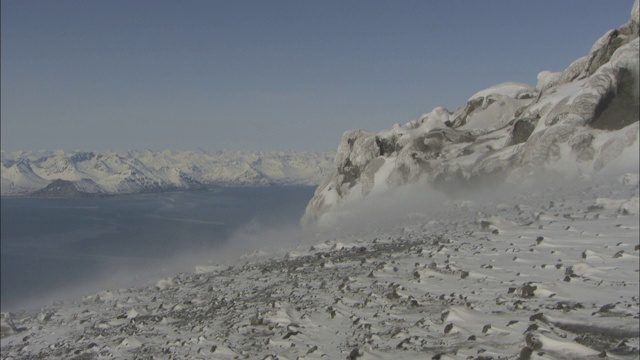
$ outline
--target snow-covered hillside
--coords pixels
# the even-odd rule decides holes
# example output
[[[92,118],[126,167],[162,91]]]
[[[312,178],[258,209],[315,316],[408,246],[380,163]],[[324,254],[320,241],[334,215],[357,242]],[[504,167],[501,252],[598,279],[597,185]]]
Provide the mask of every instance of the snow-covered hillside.
[[[609,31],[596,41],[589,54],[575,61],[562,73],[540,72],[536,87],[517,83],[503,83],[481,91],[470,97],[466,104],[452,113],[440,107],[404,125],[396,125],[391,129],[375,133],[362,130],[346,131],[339,145],[333,174],[326,178],[310,203],[303,219],[304,224],[321,224],[345,207],[372,195],[425,179],[436,189],[450,193],[473,190],[488,184],[533,183],[538,179],[588,177],[598,173],[633,171],[637,173],[639,146],[639,25],[638,4],[636,0],[629,21],[618,29]]]
[[[188,190],[201,188],[204,184],[237,185],[241,186],[254,185],[285,184],[316,185],[328,174],[332,166],[333,154],[304,152],[265,152],[245,151],[208,153],[203,151],[136,151],[97,153],[90,152],[2,152],[1,163],[2,196],[30,194],[36,191],[38,196],[81,196],[89,194],[123,194],[175,190]]]
[[[139,288],[107,289],[66,304],[54,304],[35,311],[1,314],[2,359],[371,359],[637,359],[640,353],[639,300],[638,176],[632,174],[605,182],[585,181],[544,190],[526,189],[479,199],[424,203],[406,212],[415,195],[393,198],[404,211],[381,212],[358,231],[318,237],[295,234],[300,244],[290,249],[262,248],[266,234],[257,235],[256,251],[240,258],[195,267],[195,271],[157,280]]]

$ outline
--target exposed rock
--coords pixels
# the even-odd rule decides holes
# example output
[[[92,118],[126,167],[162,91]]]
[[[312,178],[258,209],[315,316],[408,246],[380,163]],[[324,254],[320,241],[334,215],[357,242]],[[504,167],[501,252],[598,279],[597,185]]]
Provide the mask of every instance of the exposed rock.
[[[626,43],[625,41],[627,37],[620,34],[619,30],[612,30],[608,32],[600,39],[596,42],[590,52],[585,71],[587,76],[593,75],[603,64],[607,63],[613,54],[618,48]]]
[[[101,193],[98,186],[91,179],[83,179],[79,181],[70,181],[59,179],[53,181],[43,189],[34,192],[29,195],[33,197],[56,198],[79,198],[99,196]],[[90,191],[83,191],[86,189]]]
[[[540,117],[535,117],[533,118],[521,118],[515,121],[511,132],[512,140],[512,144],[518,144],[526,142],[535,129],[538,121]]]

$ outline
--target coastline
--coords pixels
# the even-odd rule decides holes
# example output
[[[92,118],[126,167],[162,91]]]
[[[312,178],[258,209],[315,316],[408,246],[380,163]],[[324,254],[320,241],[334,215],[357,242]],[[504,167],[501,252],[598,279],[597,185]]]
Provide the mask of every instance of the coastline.
[[[536,358],[581,357],[587,359],[610,354],[618,358],[636,358],[640,348],[638,282],[638,185],[581,182],[562,189],[542,189],[512,196],[511,202],[451,201],[436,214],[412,213],[398,219],[395,226],[382,229],[369,227],[360,232],[327,239],[317,236],[304,239],[295,247],[248,254],[227,264],[201,266],[197,272],[180,274],[143,287],[101,291],[72,303],[47,306],[32,314],[4,314],[3,333],[14,331],[2,339],[2,357],[7,359],[80,356],[87,358],[178,357],[195,358],[353,358],[458,358],[479,357]]]

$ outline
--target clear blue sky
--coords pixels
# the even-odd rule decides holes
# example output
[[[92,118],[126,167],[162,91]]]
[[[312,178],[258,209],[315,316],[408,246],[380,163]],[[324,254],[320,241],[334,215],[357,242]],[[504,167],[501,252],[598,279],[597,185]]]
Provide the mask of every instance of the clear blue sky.
[[[544,70],[560,71],[587,51],[604,32],[628,21],[633,0],[493,0],[489,1],[319,0],[225,0],[189,1],[1,0],[1,145],[4,150],[62,149],[66,150],[175,149],[335,150],[344,130],[359,128],[377,131],[408,121],[440,105],[453,111],[479,90],[504,81],[518,81],[535,85],[537,72]]]

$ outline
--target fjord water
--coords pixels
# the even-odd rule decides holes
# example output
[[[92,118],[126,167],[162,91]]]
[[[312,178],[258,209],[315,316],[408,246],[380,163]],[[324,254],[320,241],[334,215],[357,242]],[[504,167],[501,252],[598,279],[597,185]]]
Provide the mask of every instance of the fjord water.
[[[314,188],[303,186],[228,188],[214,187],[205,191],[135,195],[103,198],[73,199],[1,198],[1,311],[12,311],[40,305],[75,292],[79,295],[84,291],[96,291],[118,278],[124,283],[144,274],[149,277],[160,276],[163,269],[175,270],[171,263],[178,254],[199,254],[203,258],[212,257],[230,241],[230,235],[239,229],[249,226],[293,226],[303,214],[305,206],[313,194]]]

